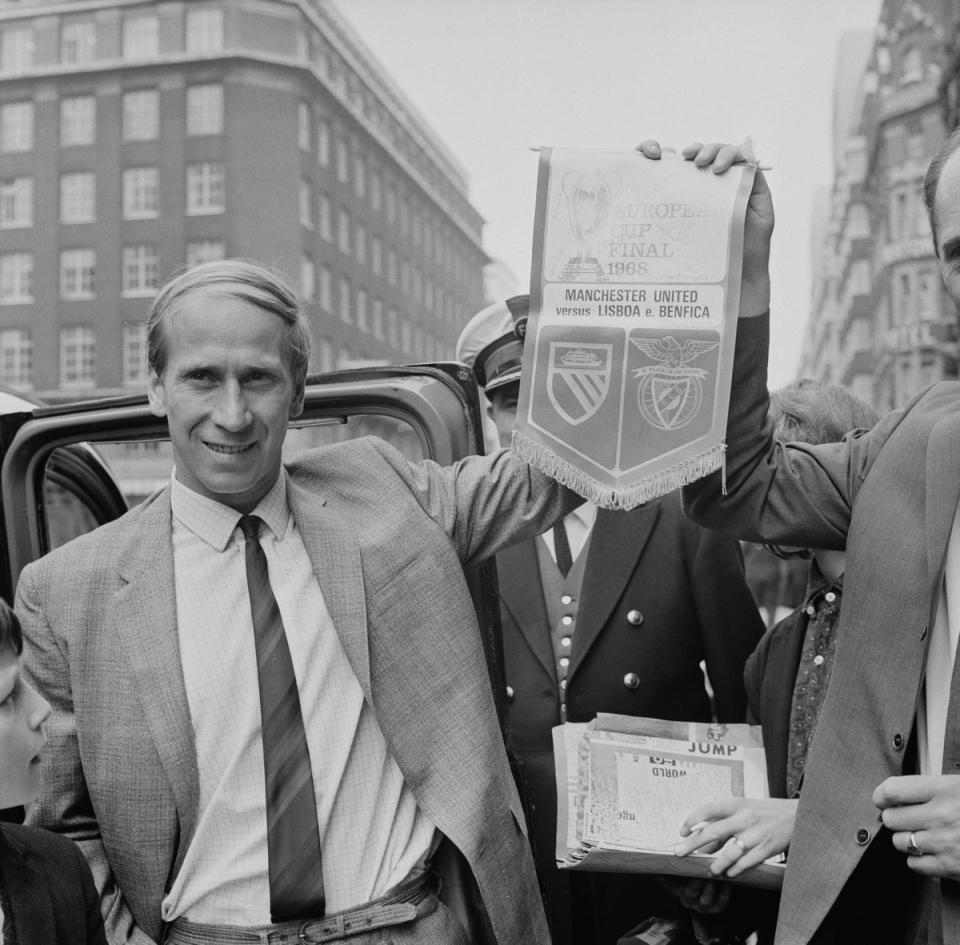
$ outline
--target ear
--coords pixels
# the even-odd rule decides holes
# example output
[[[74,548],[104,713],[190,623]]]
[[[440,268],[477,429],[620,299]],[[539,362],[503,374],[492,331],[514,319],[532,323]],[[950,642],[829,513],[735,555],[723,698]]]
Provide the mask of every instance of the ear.
[[[299,416],[302,412],[304,407],[305,389],[305,381],[302,377],[299,381],[295,381],[294,391],[291,400],[288,415],[291,419]]]
[[[147,388],[147,392],[150,410],[155,416],[162,417],[167,416],[167,409],[165,401],[165,393],[163,383],[163,379],[152,368],[149,373]]]

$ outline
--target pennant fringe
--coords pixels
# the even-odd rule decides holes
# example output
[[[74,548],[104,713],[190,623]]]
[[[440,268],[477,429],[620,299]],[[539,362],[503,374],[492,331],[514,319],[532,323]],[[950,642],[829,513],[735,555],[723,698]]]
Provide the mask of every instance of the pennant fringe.
[[[523,460],[602,509],[628,511],[654,499],[678,489],[718,470],[722,476],[722,492],[726,493],[725,443],[721,443],[653,475],[619,488],[605,485],[572,464],[554,454],[545,446],[515,430],[512,437],[512,449]]]

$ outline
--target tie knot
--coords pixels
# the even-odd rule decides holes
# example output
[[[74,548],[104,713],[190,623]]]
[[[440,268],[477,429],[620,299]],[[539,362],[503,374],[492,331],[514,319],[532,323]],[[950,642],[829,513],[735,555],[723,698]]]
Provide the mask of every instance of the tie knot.
[[[246,541],[259,542],[259,535],[261,520],[258,516],[252,515],[244,515],[239,521],[238,525],[242,532]]]

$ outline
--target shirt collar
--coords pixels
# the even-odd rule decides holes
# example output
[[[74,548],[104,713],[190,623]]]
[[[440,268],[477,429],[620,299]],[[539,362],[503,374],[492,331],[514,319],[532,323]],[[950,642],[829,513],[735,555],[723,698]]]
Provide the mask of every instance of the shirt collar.
[[[171,506],[174,517],[183,525],[216,550],[224,551],[234,534],[241,517],[241,513],[215,500],[195,492],[178,480],[175,468],[171,474]],[[251,513],[260,517],[278,540],[282,540],[290,519],[290,513],[287,501],[286,478],[285,472],[282,468],[273,485]]]
[[[577,518],[586,530],[590,530],[595,522],[597,511],[597,506],[589,502],[585,502],[568,514],[567,518]]]

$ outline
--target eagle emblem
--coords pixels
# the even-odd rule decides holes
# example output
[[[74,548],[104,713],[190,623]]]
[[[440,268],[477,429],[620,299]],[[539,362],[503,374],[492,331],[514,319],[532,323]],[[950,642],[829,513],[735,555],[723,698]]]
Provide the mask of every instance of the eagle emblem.
[[[644,418],[654,427],[668,431],[683,428],[696,417],[702,405],[703,393],[702,381],[708,375],[706,370],[688,366],[690,362],[719,346],[719,341],[689,339],[681,343],[672,334],[661,338],[631,338],[631,343],[656,364],[634,370],[632,375],[638,380],[637,405]]]

